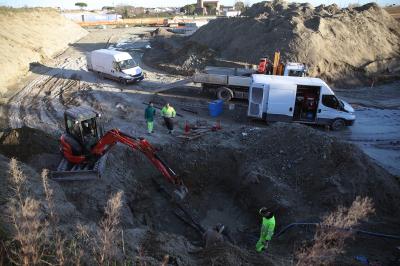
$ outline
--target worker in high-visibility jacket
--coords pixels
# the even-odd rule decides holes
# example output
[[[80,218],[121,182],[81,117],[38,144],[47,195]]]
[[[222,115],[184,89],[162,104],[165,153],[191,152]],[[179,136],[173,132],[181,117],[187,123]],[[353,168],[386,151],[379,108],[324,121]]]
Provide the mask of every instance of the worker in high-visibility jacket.
[[[149,104],[147,108],[145,110],[145,118],[147,125],[148,132],[149,134],[153,133],[154,123],[154,116],[156,115],[156,111],[153,106],[153,103],[151,102],[149,102]]]
[[[275,220],[274,213],[266,208],[267,207],[264,207],[259,210],[259,213],[262,217],[262,223],[261,228],[260,237],[256,245],[256,248],[257,252],[261,252],[265,250],[268,246],[268,243],[271,239],[274,233],[275,227]]]
[[[176,115],[176,112],[174,108],[168,103],[162,108],[161,113],[162,117],[163,116],[166,126],[169,131],[170,135],[173,131],[174,126],[173,119]]]

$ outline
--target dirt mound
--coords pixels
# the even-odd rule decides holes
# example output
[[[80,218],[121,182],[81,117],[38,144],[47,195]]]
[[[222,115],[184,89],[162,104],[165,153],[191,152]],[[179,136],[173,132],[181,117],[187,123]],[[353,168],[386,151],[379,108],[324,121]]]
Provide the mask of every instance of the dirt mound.
[[[148,65],[162,69],[171,73],[181,75],[192,75],[196,70],[205,68],[204,67],[208,64],[212,63],[215,57],[215,52],[204,45],[194,42],[185,42],[185,45],[182,45],[181,37],[174,38],[158,38],[152,41],[152,49],[144,54],[143,61]]]
[[[191,191],[191,202],[207,202],[206,206],[224,207],[226,212],[232,206],[231,214],[235,214],[237,206],[241,206],[241,219],[235,219],[239,223],[254,220],[257,209],[261,206],[276,206],[281,221],[289,223],[298,219],[317,218],[340,205],[350,205],[354,199],[356,195],[369,196],[374,200],[378,213],[389,215],[398,212],[391,204],[392,200],[400,198],[400,187],[396,179],[383,169],[379,167],[360,150],[355,146],[321,134],[310,128],[299,125],[290,126],[277,124],[267,129],[244,130],[244,136],[238,140],[240,144],[235,145],[231,138],[229,142],[212,145],[208,145],[204,142],[193,148],[193,143],[179,147],[180,153],[174,152],[172,148],[166,148],[164,152],[174,162],[180,162],[172,165],[179,172],[184,172]],[[229,203],[225,202],[223,198],[231,198],[233,202]],[[218,198],[221,193],[228,197]],[[375,191],[386,191],[384,195]],[[199,216],[206,217],[207,211]],[[194,209],[202,210],[200,205]]]
[[[58,141],[51,135],[39,130],[33,128],[25,127],[21,128],[13,129],[8,131],[0,132],[0,153],[10,158],[14,157],[22,161],[26,162],[30,161],[30,159],[42,154],[58,154]]]
[[[65,18],[54,9],[43,9],[37,8],[31,9],[27,8],[15,9],[2,7],[0,10],[0,23],[2,26],[0,30],[0,56],[2,59],[0,62],[0,93],[4,92],[5,87],[13,82],[27,71],[31,62],[39,62],[46,58],[50,58],[60,52],[67,48],[68,44],[75,42],[87,34],[85,30],[73,22]]]
[[[321,77],[331,83],[337,84],[350,83],[359,84],[379,75],[397,75],[400,71],[400,23],[385,11],[375,4],[369,4],[355,8],[339,9],[336,5],[313,7],[309,4],[287,3],[283,1],[255,3],[245,14],[249,17],[241,18],[225,18],[213,20],[198,30],[190,37],[189,41],[199,43],[214,50],[225,59],[236,60],[257,64],[260,57],[267,56],[271,58],[276,50],[280,50],[284,62],[288,61],[303,62],[310,66],[310,75]]]
[[[157,28],[157,29],[151,32],[151,36],[155,37],[158,36],[166,37],[174,35],[174,33],[170,32],[163,28]]]

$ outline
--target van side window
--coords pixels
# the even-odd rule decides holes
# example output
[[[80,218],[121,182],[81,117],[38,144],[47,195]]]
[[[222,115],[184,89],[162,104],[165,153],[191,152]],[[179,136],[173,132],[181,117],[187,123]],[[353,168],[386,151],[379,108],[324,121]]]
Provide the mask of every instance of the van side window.
[[[120,68],[119,64],[117,64],[119,63],[114,61],[113,64],[113,69],[117,71],[121,71]]]
[[[333,95],[323,95],[322,98],[322,102],[324,106],[329,107],[335,109],[340,109],[340,104],[338,99]]]

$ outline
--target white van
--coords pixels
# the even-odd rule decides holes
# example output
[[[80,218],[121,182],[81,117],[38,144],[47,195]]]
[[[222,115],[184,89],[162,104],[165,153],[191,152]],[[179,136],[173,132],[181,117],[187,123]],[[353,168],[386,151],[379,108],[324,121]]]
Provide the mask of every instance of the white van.
[[[254,74],[252,80],[249,91],[249,98],[248,117],[261,118],[267,121],[282,121],[312,124],[328,125],[334,130],[342,129],[344,126],[353,124],[355,120],[354,109],[346,102],[337,98],[334,93],[325,82],[318,78],[264,75]]]
[[[137,82],[142,81],[144,77],[142,69],[140,68],[132,58],[129,53],[112,50],[104,49],[100,49],[91,52],[87,59],[87,66],[89,70],[96,72],[100,75],[104,77],[112,79],[117,80],[124,84],[132,82]]]

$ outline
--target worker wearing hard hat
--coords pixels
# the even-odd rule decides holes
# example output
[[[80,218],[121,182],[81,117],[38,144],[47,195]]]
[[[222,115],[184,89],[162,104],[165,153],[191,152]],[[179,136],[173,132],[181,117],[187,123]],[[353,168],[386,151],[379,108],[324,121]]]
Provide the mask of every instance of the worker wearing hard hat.
[[[174,108],[168,103],[162,108],[161,113],[162,117],[163,116],[165,122],[170,134],[173,132],[174,125],[173,120],[173,119],[176,115],[176,112]]]
[[[274,233],[275,225],[275,220],[274,213],[266,208],[267,207],[264,207],[259,210],[259,213],[262,217],[262,223],[261,228],[260,237],[256,245],[256,249],[258,253],[263,251],[268,247],[268,243],[271,239]]]

